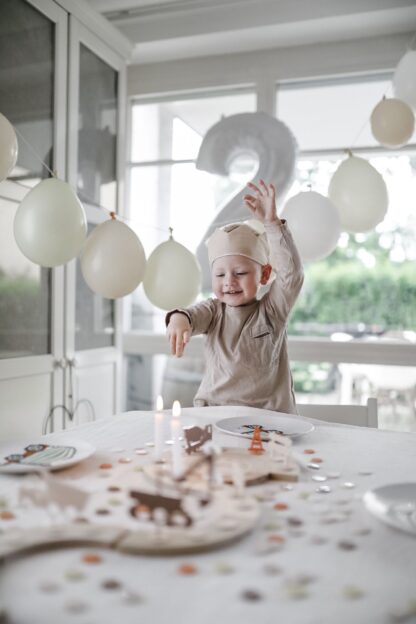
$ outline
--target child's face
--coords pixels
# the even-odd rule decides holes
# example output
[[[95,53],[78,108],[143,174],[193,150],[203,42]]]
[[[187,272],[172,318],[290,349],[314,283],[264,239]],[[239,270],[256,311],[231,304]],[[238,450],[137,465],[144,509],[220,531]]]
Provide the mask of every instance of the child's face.
[[[212,268],[212,285],[214,294],[220,301],[232,306],[241,306],[253,302],[256,298],[257,291],[262,279],[262,268],[260,264],[244,256],[238,255],[218,257],[213,263]]]

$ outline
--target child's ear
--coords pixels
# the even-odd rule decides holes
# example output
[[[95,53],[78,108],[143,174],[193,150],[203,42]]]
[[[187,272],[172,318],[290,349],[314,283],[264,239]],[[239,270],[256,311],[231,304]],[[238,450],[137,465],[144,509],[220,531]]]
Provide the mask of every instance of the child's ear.
[[[272,267],[270,264],[262,265],[262,269],[260,283],[263,285],[267,284],[268,281],[270,277],[272,271]]]

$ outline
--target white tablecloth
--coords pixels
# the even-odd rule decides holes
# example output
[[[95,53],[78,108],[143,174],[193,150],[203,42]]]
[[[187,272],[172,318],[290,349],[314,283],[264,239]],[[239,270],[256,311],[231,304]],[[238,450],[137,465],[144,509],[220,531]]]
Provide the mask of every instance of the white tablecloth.
[[[287,622],[293,624],[372,624],[396,621],[392,615],[406,608],[410,601],[416,601],[416,537],[386,526],[368,513],[360,498],[366,490],[383,484],[416,480],[416,435],[315,422],[314,432],[295,440],[294,447],[301,454],[305,448],[313,448],[323,460],[320,471],[302,471],[300,479],[290,491],[277,482],[252,488],[254,493],[275,490],[274,499],[262,501],[262,520],[252,534],[232,546],[204,554],[160,558],[128,555],[105,549],[76,547],[36,553],[5,563],[1,568],[0,600],[13,624],[120,622],[127,624],[142,622],[194,624],[217,623],[243,624]],[[99,465],[105,461],[116,463],[121,456],[130,456],[133,461],[122,468],[127,471],[150,460],[151,455],[135,455],[133,451],[153,439],[153,416],[151,412],[132,412],[108,418],[48,437],[54,439],[76,438],[91,442],[98,449],[94,456],[60,474],[84,487],[107,487],[107,480],[100,477]],[[233,413],[248,414],[248,408],[225,408],[183,409],[183,424],[208,423]],[[3,509],[12,508],[23,477],[0,475],[0,494]],[[104,590],[101,583],[115,579],[128,591],[139,593],[144,598],[140,604],[129,603],[122,589]],[[339,472],[341,476],[324,482],[332,488],[327,495],[315,492],[320,484],[312,480],[312,475]],[[280,551],[261,555],[269,535],[277,533],[286,539]],[[80,558],[85,551],[102,554],[102,564],[86,565]],[[215,438],[223,445],[246,444],[244,440],[215,432]],[[189,576],[177,574],[178,565],[189,561],[197,567],[197,573]],[[260,600],[248,601],[241,596],[247,589],[258,593]],[[279,511],[273,508],[277,501],[288,503],[288,509]],[[7,531],[11,521],[0,520],[0,528]],[[42,587],[53,582],[55,591],[45,592]],[[232,569],[228,574],[220,574],[221,565]],[[356,548],[346,549],[339,542],[347,542]],[[271,563],[275,568],[275,575],[270,574]],[[346,481],[356,486],[345,488]]]

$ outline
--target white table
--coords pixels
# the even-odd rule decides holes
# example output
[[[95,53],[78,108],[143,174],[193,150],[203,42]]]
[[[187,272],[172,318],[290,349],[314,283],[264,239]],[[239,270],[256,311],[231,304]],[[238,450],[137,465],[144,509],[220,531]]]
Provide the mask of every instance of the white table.
[[[416,600],[416,537],[385,526],[367,512],[361,501],[362,494],[368,489],[382,484],[416,480],[416,435],[329,424],[315,421],[316,430],[294,442],[297,452],[312,447],[324,461],[319,471],[302,471],[300,482],[287,491],[282,484],[256,486],[252,492],[276,491],[274,499],[262,502],[262,520],[255,532],[237,544],[205,554],[157,558],[123,555],[113,550],[77,547],[36,553],[6,563],[1,569],[0,599],[15,624],[118,622],[125,624],[144,622],[192,624],[218,623],[237,624],[253,623],[330,624],[380,624],[395,621],[390,615]],[[106,488],[108,479],[100,477],[98,466],[104,461],[116,463],[121,456],[130,456],[134,460],[121,468],[128,471],[152,457],[135,455],[133,450],[153,439],[153,416],[151,412],[131,412],[119,416],[103,419],[66,432],[65,436],[89,441],[97,447],[97,454],[60,474],[90,488]],[[191,408],[183,410],[183,424],[212,422],[231,413],[248,414],[250,408]],[[12,507],[21,477],[0,475],[0,495],[7,506]],[[140,593],[144,599],[141,604],[129,604],[121,589],[103,590],[100,583],[108,579],[119,581],[123,587]],[[286,537],[282,550],[269,554],[258,554],[272,533]],[[341,472],[341,477],[324,482],[332,488],[329,494],[320,494],[315,491],[320,484],[312,480],[312,475]],[[87,565],[80,560],[86,550],[102,554],[103,562],[97,565]],[[191,561],[199,572],[191,577],[177,574],[177,566]],[[223,446],[240,444],[240,439],[216,432],[215,436]],[[246,601],[241,596],[243,590],[253,590],[262,595],[259,601]],[[48,593],[39,588],[45,582],[55,582],[57,591]],[[65,577],[74,570],[85,574],[82,580],[69,580]],[[364,594],[354,599],[346,595],[348,585]],[[230,574],[219,574],[218,566],[225,563],[234,569]],[[277,511],[272,507],[276,501],[288,503],[288,510]],[[290,591],[290,582],[302,580],[303,590]],[[272,563],[281,573],[272,575],[264,570]],[[357,547],[349,551],[339,546],[340,541],[351,543]],[[78,605],[84,612],[76,614],[66,609]],[[7,531],[10,521],[0,521],[0,528]],[[356,487],[344,488],[346,482],[353,482]]]

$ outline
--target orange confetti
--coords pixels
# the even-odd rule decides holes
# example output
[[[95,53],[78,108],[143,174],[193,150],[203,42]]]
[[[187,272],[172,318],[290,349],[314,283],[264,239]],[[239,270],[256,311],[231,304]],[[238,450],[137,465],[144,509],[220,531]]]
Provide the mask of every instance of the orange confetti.
[[[110,469],[114,466],[110,463],[104,463],[100,464],[99,468],[104,470],[106,469]]]
[[[93,553],[88,553],[84,555],[83,555],[82,559],[84,563],[91,564],[97,564],[102,562],[102,558],[100,555]]]
[[[289,506],[288,505],[288,504],[283,502],[279,502],[274,505],[274,509],[281,511],[283,510],[287,510]]]
[[[0,518],[3,520],[10,520],[15,518],[15,516],[12,512],[8,511],[3,511],[1,512],[0,513]]]
[[[318,457],[313,457],[312,459],[311,457],[311,462],[316,463],[322,463],[323,461],[324,460]]]
[[[316,450],[312,449],[307,448],[309,449],[304,449],[303,453],[306,454],[314,454]]]
[[[197,573],[197,567],[192,564],[186,563],[179,566],[178,565],[177,571],[179,574],[186,575],[192,575]]]
[[[285,542],[285,538],[282,535],[278,534],[273,534],[268,536],[268,541],[270,542],[277,543],[281,543]]]

